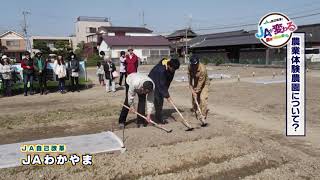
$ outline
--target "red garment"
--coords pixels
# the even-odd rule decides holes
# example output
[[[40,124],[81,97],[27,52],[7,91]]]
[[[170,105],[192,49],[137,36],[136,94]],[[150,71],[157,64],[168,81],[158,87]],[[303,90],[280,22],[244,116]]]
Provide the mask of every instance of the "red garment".
[[[129,55],[126,55],[126,61],[125,59],[126,67],[126,71],[128,75],[132,73],[136,73],[137,72],[138,64],[138,57],[134,54],[133,53],[131,59]]]
[[[33,70],[34,69],[34,65],[32,60],[31,59],[27,60],[25,57],[21,62],[21,67],[24,69],[28,69]],[[27,66],[30,66],[30,68],[27,68]]]

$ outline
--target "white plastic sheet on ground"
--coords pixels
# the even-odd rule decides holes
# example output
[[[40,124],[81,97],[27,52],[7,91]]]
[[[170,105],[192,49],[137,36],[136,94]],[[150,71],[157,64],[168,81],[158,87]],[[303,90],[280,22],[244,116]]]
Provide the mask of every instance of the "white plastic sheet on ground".
[[[109,131],[107,132],[101,132],[103,133],[85,135],[56,138],[45,139],[32,141],[10,144],[0,145],[0,168],[4,168],[13,167],[21,165],[20,160],[21,158],[25,158],[25,154],[20,151],[21,145],[26,144],[66,144],[66,154],[73,153],[82,154],[89,153],[91,154],[103,152],[110,152],[119,151],[123,152],[125,149],[122,140],[116,135]]]
[[[285,83],[286,81],[286,80],[284,76],[277,76],[273,78],[272,76],[268,77],[260,77],[252,78],[248,80],[244,80],[244,81],[252,83],[263,84],[268,84],[281,83]]]

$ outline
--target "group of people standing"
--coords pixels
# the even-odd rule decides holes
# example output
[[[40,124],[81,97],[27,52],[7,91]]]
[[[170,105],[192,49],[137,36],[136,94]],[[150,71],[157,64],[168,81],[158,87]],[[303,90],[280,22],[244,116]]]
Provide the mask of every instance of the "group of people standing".
[[[123,86],[123,80],[126,81],[127,75],[133,72],[137,72],[138,64],[139,60],[137,56],[133,53],[133,48],[130,47],[127,54],[124,50],[120,52],[119,65],[119,74],[116,70],[116,67],[111,58],[109,54],[105,54],[103,51],[99,54],[103,56],[103,62],[98,62],[97,65],[97,71],[96,71],[100,85],[106,86],[106,91],[109,92],[115,92],[116,90],[116,85],[117,83],[119,86]],[[119,81],[116,83],[115,81],[119,76]]]
[[[33,95],[37,92],[34,88],[34,79],[37,78],[38,79],[39,87],[38,91],[40,95],[45,95],[49,93],[47,86],[48,64],[48,60],[44,58],[42,52],[37,52],[33,58],[31,58],[31,53],[27,51],[24,53],[24,57],[21,62],[22,73],[24,88],[24,96]],[[53,69],[53,73],[57,78],[59,82],[58,87],[59,91],[63,94],[65,93],[65,81],[69,76],[71,81],[70,92],[79,91],[79,78],[80,66],[79,61],[76,56],[72,51],[68,58],[68,63],[65,62],[63,57],[60,54],[54,62]],[[4,96],[12,96],[12,88],[14,80],[15,73],[10,60],[6,55],[3,55],[1,59],[0,66],[0,73],[2,81],[4,92]]]
[[[119,127],[124,128],[126,124],[126,119],[129,112],[136,112],[146,117],[146,119],[138,115],[137,118],[137,127],[147,126],[151,119],[152,112],[155,110],[153,121],[160,124],[164,124],[168,123],[163,117],[163,111],[164,98],[173,104],[173,101],[170,95],[169,90],[170,85],[174,77],[176,70],[178,70],[180,66],[179,60],[174,58],[168,59],[164,58],[157,64],[153,67],[149,74],[144,74],[138,73],[138,57],[133,52],[133,48],[128,48],[129,54],[120,57],[120,70],[123,63],[125,73],[123,70],[123,76],[126,77],[126,92],[124,105],[121,110],[119,118]],[[200,59],[196,56],[191,56],[188,70],[189,82],[189,87],[192,93],[192,111],[197,112],[195,98],[200,105],[200,111],[207,117],[208,110],[207,109],[208,93],[209,81],[205,65],[200,63]],[[138,106],[136,111],[134,100],[136,95],[138,96]],[[119,83],[121,85],[121,77]],[[145,111],[147,108],[147,114]]]

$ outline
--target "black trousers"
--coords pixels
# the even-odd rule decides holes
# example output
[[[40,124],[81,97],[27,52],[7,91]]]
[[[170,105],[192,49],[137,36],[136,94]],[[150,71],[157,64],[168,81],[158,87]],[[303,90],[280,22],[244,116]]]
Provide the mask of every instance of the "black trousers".
[[[157,96],[155,92],[154,102],[155,112],[155,119],[157,123],[163,123],[162,115],[163,105],[164,99],[159,93]]]
[[[137,112],[145,116],[145,111],[146,99],[146,95],[139,95],[138,93],[138,107]],[[123,107],[122,108],[119,119],[119,123],[121,123],[125,124],[126,120],[129,110],[127,108]],[[137,124],[147,124],[146,120],[139,116],[137,116]],[[124,104],[127,106],[129,106],[128,103],[128,91],[129,87],[126,83],[126,95]]]
[[[64,91],[65,87],[65,78],[59,78],[59,84],[58,82],[59,91],[62,92]]]
[[[80,90],[79,89],[79,77],[72,77],[71,75],[71,90],[72,92]]]
[[[38,73],[39,88],[40,92],[42,92],[42,93],[47,90],[47,84],[46,77],[46,73],[40,73],[39,75]]]
[[[122,83],[123,77],[125,77],[124,81],[126,81],[127,75],[127,73],[125,72],[120,72],[120,77],[119,84],[121,87]],[[126,85],[126,82],[125,83]]]
[[[12,95],[12,89],[11,91],[12,84],[12,80],[10,79],[3,79],[3,86],[4,84],[3,94],[4,96],[8,96],[8,97]]]

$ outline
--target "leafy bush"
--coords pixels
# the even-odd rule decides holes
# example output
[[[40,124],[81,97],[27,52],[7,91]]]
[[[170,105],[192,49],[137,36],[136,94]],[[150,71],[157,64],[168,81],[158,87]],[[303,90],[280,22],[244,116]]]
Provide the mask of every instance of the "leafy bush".
[[[90,67],[95,66],[98,64],[96,63],[102,61],[102,59],[98,54],[94,54],[88,57],[86,65],[89,67],[92,66]]]

